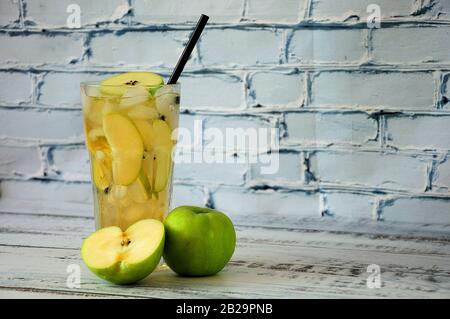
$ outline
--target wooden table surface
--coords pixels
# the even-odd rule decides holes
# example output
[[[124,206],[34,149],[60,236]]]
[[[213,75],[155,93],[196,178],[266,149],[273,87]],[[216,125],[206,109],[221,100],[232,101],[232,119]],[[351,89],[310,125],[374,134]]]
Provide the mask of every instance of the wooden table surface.
[[[385,223],[341,224],[335,221],[305,220],[295,226],[285,227],[250,224],[242,220],[236,222],[238,241],[237,249],[230,263],[222,272],[215,276],[199,278],[182,278],[167,269],[158,270],[138,284],[125,287],[112,285],[97,278],[86,269],[80,258],[79,249],[82,239],[93,230],[93,219],[81,216],[62,216],[41,214],[0,212],[0,298],[78,298],[82,297],[97,298],[318,298],[450,298],[450,237],[448,228],[434,229],[397,228]],[[381,288],[367,288],[367,267],[371,264],[379,265],[381,272]],[[72,264],[79,265],[81,269],[81,283],[79,288],[68,288],[67,283],[67,267]]]

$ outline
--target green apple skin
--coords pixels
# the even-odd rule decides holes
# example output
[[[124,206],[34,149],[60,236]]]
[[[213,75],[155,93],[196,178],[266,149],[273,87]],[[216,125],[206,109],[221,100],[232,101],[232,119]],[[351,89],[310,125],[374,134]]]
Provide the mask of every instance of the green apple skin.
[[[118,262],[108,268],[102,269],[98,269],[91,267],[86,263],[87,267],[96,275],[102,279],[118,285],[127,285],[135,283],[145,278],[153,272],[159,263],[163,254],[165,239],[165,234],[158,247],[154,253],[139,263],[133,264],[125,262]],[[83,251],[84,241],[80,251],[83,256]]]
[[[232,256],[235,249],[236,241],[236,235],[234,227],[230,219],[224,214],[218,211],[212,209],[190,206],[181,206],[173,209],[164,222],[166,239],[164,253],[164,259],[168,266],[175,272],[183,276],[206,276],[215,274],[222,270]]]

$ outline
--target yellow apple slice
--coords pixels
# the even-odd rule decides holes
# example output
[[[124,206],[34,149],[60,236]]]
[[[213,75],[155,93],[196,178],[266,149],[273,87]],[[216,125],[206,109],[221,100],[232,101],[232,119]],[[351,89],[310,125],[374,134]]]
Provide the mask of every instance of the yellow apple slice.
[[[106,138],[111,148],[112,154],[112,167],[114,183],[118,185],[129,185],[136,179],[140,171],[143,153],[144,149],[142,140],[138,130],[129,119],[122,115],[117,113],[113,113],[107,114],[103,117],[103,125]]]
[[[148,89],[149,92],[153,92],[162,85],[164,84],[163,78],[159,75],[154,73],[146,72],[129,72],[113,76],[101,82],[100,90],[102,94],[112,96],[121,96],[125,93],[128,88],[136,86],[142,86]]]
[[[161,120],[154,120],[153,123],[153,131],[155,135],[153,160],[152,164],[153,168],[153,177],[152,190],[155,192],[159,192],[163,190],[166,186],[170,175],[171,163],[171,159],[173,143],[171,137],[171,130],[165,121]]]
[[[144,105],[139,105],[137,106],[132,108],[127,114],[129,118],[139,120],[151,120],[155,119],[159,117],[159,113],[157,112],[155,108],[148,107]]]
[[[115,226],[103,228],[92,234],[84,240],[81,249],[81,255],[83,260],[89,269],[95,274],[101,278],[116,284],[129,284],[134,283],[146,277],[155,269],[159,262],[163,252],[165,235],[164,226],[160,221],[152,219],[144,219],[132,225],[123,232],[120,228]]]
[[[144,172],[142,169],[139,175],[139,176],[132,184],[128,186],[128,190],[127,193],[134,202],[138,203],[142,203],[146,202],[149,198],[150,190],[149,184]]]
[[[147,151],[151,151],[153,147],[153,144],[155,140],[155,134],[151,122],[144,120],[134,120],[133,122],[139,132],[143,142],[145,150]]]
[[[111,186],[112,182],[111,166],[107,165],[110,164],[107,160],[101,160],[93,158],[92,161],[93,179],[95,184],[98,189],[104,192],[107,189]]]

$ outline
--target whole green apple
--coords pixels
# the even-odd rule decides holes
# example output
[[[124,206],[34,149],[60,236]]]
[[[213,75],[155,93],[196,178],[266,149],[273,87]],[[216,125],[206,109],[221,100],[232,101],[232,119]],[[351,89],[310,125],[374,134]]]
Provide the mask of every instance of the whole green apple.
[[[164,260],[171,269],[180,275],[187,276],[204,276],[216,274],[223,269],[230,259],[234,251],[236,243],[236,236],[234,227],[230,219],[223,213],[212,209],[190,206],[181,206],[173,209],[164,222],[165,230],[165,236]]]

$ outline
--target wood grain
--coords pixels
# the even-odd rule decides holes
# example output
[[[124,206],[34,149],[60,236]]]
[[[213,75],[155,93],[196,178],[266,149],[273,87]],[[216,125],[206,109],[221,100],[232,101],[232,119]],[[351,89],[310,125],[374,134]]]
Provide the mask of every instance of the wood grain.
[[[409,231],[388,232],[384,234],[374,231],[363,234],[347,225],[341,225],[339,230],[314,229],[312,221],[303,228],[287,228],[245,225],[237,225],[238,246],[232,260],[223,272],[215,276],[202,278],[183,278],[166,269],[155,272],[139,284],[129,287],[115,286],[102,281],[91,274],[84,266],[79,256],[79,249],[82,239],[93,230],[92,219],[79,216],[66,216],[0,213],[0,296],[15,297],[88,297],[189,298],[383,298],[450,298],[450,239],[445,232],[432,232],[422,231],[415,234]],[[81,289],[71,289],[66,286],[67,274],[66,269],[69,264],[78,264],[81,268]],[[367,266],[373,263],[380,266],[382,287],[378,289],[367,289]]]

